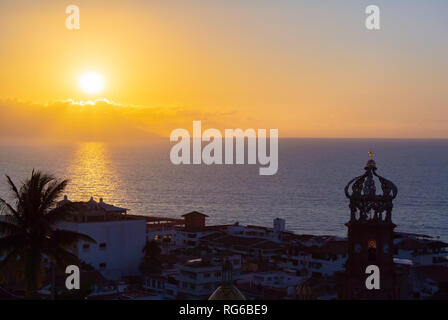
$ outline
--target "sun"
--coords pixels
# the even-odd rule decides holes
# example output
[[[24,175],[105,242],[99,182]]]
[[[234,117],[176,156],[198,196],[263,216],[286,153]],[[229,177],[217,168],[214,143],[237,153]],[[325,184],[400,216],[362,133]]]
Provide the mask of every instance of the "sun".
[[[88,94],[97,94],[102,92],[104,88],[104,79],[102,75],[95,72],[87,72],[83,74],[82,74],[80,78],[79,79],[79,84],[82,91]]]

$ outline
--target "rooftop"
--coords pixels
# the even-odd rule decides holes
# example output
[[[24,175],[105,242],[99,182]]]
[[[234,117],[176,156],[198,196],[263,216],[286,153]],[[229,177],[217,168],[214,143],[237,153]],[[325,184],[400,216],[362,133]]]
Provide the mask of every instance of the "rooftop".
[[[429,265],[425,266],[419,266],[414,268],[415,272],[421,273],[425,275],[428,278],[436,282],[438,282],[448,284],[448,266],[438,265]]]
[[[408,238],[406,239],[401,241],[395,244],[394,246],[399,249],[406,250],[428,249],[431,249],[444,248],[448,247],[448,244],[440,241],[426,240],[417,240],[412,238]]]
[[[210,217],[207,215],[196,211],[192,211],[192,212],[182,215],[182,217]]]
[[[89,201],[70,201],[66,195],[63,200],[58,202],[58,206],[72,205],[72,213],[68,220],[76,222],[95,222],[106,221],[127,220],[128,218],[127,212],[129,209],[116,206],[107,203],[103,201],[103,198],[100,198],[98,203],[91,197]],[[130,215],[129,217],[131,220],[132,218]]]

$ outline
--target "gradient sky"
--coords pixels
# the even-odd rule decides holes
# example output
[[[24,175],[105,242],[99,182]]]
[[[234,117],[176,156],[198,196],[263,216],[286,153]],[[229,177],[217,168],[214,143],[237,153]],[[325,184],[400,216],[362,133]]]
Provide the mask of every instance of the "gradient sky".
[[[222,0],[118,1],[34,1],[0,1],[0,112],[0,136],[29,135],[46,127],[53,136],[67,130],[71,139],[86,138],[91,132],[94,138],[104,138],[120,127],[138,137],[140,131],[166,136],[177,127],[191,128],[192,120],[202,120],[205,127],[226,128],[279,128],[279,137],[335,137],[428,138],[448,138],[448,2],[408,0],[382,1],[375,0],[303,1]],[[101,73],[106,81],[106,89],[100,96],[87,96],[78,88],[78,79],[83,72],[92,70]],[[364,27],[365,7],[372,3],[381,8],[381,31],[369,31]],[[81,27],[77,32],[65,29],[65,6],[76,3],[80,7]],[[77,101],[104,98],[111,103],[102,103],[98,106],[78,106],[64,101],[71,99]],[[12,123],[22,121],[21,128],[15,128]],[[44,125],[33,123],[39,120],[52,123]]]

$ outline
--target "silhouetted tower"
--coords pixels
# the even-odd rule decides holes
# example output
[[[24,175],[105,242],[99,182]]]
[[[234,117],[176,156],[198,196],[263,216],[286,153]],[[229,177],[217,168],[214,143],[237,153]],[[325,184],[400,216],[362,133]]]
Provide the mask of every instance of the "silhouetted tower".
[[[397,187],[390,181],[378,175],[376,164],[373,158],[373,152],[369,150],[369,159],[366,164],[364,174],[351,180],[345,188],[345,193],[350,202],[350,221],[346,223],[348,230],[348,238],[349,244],[348,259],[346,263],[346,286],[344,293],[344,299],[395,299],[398,295],[393,258],[393,236],[395,225],[392,221],[393,200],[397,195]],[[365,280],[370,275],[365,273],[368,265],[375,265],[379,267],[380,273],[380,289],[367,290]]]

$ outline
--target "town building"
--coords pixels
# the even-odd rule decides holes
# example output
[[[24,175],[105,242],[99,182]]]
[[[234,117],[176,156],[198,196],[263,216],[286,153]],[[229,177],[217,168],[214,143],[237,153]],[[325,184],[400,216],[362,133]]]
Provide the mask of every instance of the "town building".
[[[210,295],[209,300],[226,300],[224,301],[233,300],[246,300],[245,296],[241,292],[234,284],[233,273],[233,266],[232,262],[227,258],[222,268],[222,282],[220,286]]]
[[[231,255],[227,256],[209,256],[190,260],[186,262],[178,265],[179,275],[175,278],[178,282],[178,286],[177,290],[179,299],[189,299],[196,300],[207,299],[222,282],[223,276],[223,267],[226,262],[230,263],[232,266],[232,276],[234,280],[238,280],[240,277],[240,272],[242,264],[241,256],[237,255]]]
[[[282,256],[281,261],[282,268],[289,270],[293,270],[300,274],[306,273],[312,276],[331,276],[336,272],[345,270],[345,263],[347,259],[347,250],[348,244],[346,240],[335,240],[331,239],[311,246],[307,246],[299,244],[291,245]]]
[[[427,236],[416,235],[401,233],[396,233],[394,241],[394,254],[397,259],[406,259],[411,261],[412,265],[418,266],[439,265],[448,266],[448,244],[438,240],[434,240]]]
[[[97,202],[92,198],[87,202],[79,202],[77,211],[72,214],[66,221],[59,222],[57,228],[73,231],[90,236],[97,243],[92,243],[81,241],[72,248],[73,253],[82,261],[90,265],[101,272],[108,279],[117,280],[127,276],[134,276],[139,275],[139,266],[143,257],[142,250],[146,242],[146,221],[127,214],[128,209],[118,207],[105,203],[102,198]],[[62,205],[70,201],[66,196],[58,205]]]
[[[272,270],[268,271],[252,272],[243,274],[237,284],[238,287],[248,300],[257,300],[284,299],[292,295],[297,285],[303,281],[305,277],[298,276],[293,272],[288,272],[280,270]]]

